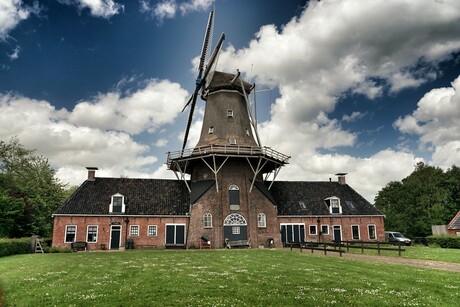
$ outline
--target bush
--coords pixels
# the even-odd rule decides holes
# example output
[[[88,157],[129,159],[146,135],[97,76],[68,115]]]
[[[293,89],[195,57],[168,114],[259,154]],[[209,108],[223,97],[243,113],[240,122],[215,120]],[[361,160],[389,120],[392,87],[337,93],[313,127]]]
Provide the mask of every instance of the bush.
[[[430,245],[433,244],[437,245],[443,248],[449,248],[460,249],[460,236],[459,236],[437,235],[439,236],[431,236],[427,237],[428,241]]]
[[[0,239],[0,257],[19,254],[23,254],[30,253],[31,251],[31,245],[30,243],[31,239],[29,238],[21,238],[19,239]]]

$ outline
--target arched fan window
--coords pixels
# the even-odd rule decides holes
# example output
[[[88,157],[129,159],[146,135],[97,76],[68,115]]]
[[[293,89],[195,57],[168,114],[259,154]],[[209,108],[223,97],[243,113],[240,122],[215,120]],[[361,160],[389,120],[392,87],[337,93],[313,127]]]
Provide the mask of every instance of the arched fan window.
[[[239,205],[239,188],[237,185],[233,184],[229,186],[229,204],[232,205]]]
[[[245,219],[242,215],[236,213],[232,213],[225,218],[224,222],[224,226],[240,225],[241,226],[247,225],[247,223]]]

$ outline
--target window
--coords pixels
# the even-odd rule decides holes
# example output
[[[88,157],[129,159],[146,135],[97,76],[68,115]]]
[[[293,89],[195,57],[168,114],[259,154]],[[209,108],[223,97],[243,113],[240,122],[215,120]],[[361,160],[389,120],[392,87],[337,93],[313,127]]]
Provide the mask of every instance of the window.
[[[250,135],[249,129],[246,129],[246,132],[247,136],[251,136]]]
[[[376,226],[374,225],[368,225],[368,229],[369,239],[371,240],[375,240],[376,238]]]
[[[211,213],[204,213],[203,218],[204,228],[212,228],[212,217]]]
[[[229,144],[232,145],[236,145],[237,142],[236,139],[232,138],[233,139],[229,139]]]
[[[312,235],[316,235],[317,233],[317,226],[315,225],[310,225],[309,228],[309,234]]]
[[[304,202],[303,201],[299,201],[299,205],[301,209],[306,209],[306,206]]]
[[[346,205],[351,209],[354,209],[355,207],[352,201],[345,201]]]
[[[239,188],[237,185],[233,184],[229,186],[229,204],[232,205],[239,205]]]
[[[213,134],[214,130],[214,128],[212,125],[210,128],[209,126],[208,133],[209,134]]]
[[[360,236],[359,225],[354,225],[350,226],[352,227],[352,240],[360,240]]]
[[[124,213],[125,211],[125,205],[124,200],[125,200],[123,195],[116,193],[118,194],[113,195],[111,199],[111,203],[109,207],[109,212],[112,213]]]
[[[67,227],[66,225],[65,242],[68,243],[75,242],[76,236],[76,234],[77,226],[73,225],[68,225]]]
[[[233,226],[232,229],[232,234],[237,235],[241,234],[240,233],[240,227],[238,226]]]
[[[130,236],[139,236],[139,225],[131,225],[130,228]]]
[[[227,109],[227,117],[229,118],[233,118],[233,110],[231,109]]]
[[[324,235],[329,235],[329,226],[327,225],[321,225],[321,234]]]
[[[265,228],[266,226],[266,215],[263,213],[259,213],[257,217],[258,219],[258,227],[261,228]]]
[[[96,243],[97,241],[97,235],[98,227],[96,226],[88,226],[87,229],[87,242],[92,243]]]
[[[157,236],[157,225],[148,225],[148,231],[147,235],[150,237],[155,236]]]
[[[326,199],[325,198],[325,202],[331,214],[342,214],[342,208],[340,203],[340,199],[334,196]]]

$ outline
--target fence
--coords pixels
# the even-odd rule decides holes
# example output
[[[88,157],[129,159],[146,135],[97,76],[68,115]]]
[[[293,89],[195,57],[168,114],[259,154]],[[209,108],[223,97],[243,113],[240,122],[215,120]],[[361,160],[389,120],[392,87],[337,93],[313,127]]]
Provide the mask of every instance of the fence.
[[[406,250],[402,248],[401,244],[385,242],[373,241],[348,241],[326,242],[318,242],[310,241],[312,242],[305,241],[307,242],[292,242],[286,243],[286,247],[290,247],[291,252],[293,248],[299,248],[301,253],[303,249],[311,250],[312,254],[315,250],[324,251],[325,256],[329,252],[338,252],[342,258],[342,253],[349,252],[350,248],[361,249],[361,253],[364,253],[364,250],[377,250],[379,255],[381,254],[381,251],[397,251],[399,256]],[[390,245],[397,245],[397,247],[385,247]]]

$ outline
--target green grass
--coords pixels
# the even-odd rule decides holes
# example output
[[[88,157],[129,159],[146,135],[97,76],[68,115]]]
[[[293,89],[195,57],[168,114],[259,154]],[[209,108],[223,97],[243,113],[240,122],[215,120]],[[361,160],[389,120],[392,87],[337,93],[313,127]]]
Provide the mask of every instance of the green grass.
[[[37,254],[21,255],[0,258],[0,281],[6,293],[6,306],[176,306],[329,306],[333,305],[362,306],[456,306],[459,300],[460,280],[458,273],[357,261],[332,256],[314,255],[307,252],[301,253],[287,250],[208,250],[180,251],[148,250],[105,253]]]

